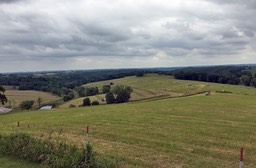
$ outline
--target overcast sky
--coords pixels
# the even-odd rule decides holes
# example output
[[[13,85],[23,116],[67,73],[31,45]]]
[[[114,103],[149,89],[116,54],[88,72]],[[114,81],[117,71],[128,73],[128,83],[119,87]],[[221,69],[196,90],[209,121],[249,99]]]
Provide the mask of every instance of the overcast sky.
[[[256,63],[256,0],[250,0],[166,0],[44,0],[0,0],[0,57],[1,61],[0,72],[9,72],[51,70],[89,69],[118,68],[159,67],[186,66],[201,65],[226,64]]]

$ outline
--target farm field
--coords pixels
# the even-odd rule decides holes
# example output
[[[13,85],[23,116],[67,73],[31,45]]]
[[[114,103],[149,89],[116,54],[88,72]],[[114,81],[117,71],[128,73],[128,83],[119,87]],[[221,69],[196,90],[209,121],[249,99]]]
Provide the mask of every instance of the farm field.
[[[135,102],[113,105],[106,105],[89,107],[65,109],[57,109],[50,111],[36,111],[16,113],[0,116],[0,127],[2,134],[8,134],[16,131],[16,124],[18,120],[21,124],[20,131],[28,133],[37,137],[46,138],[50,137],[64,140],[79,145],[85,141],[85,129],[88,124],[90,127],[90,141],[93,145],[98,155],[103,155],[116,158],[118,161],[118,167],[183,167],[187,168],[210,167],[221,167],[232,168],[238,166],[239,162],[239,150],[242,146],[245,152],[244,157],[244,161],[245,167],[252,167],[256,165],[256,154],[255,150],[256,146],[255,142],[256,138],[256,96],[252,93],[245,96],[245,93],[237,94],[215,93],[208,96],[202,94],[194,96],[167,99],[144,102]]]
[[[49,93],[37,91],[28,90],[24,91],[18,90],[9,90],[7,87],[5,94],[6,95],[8,99],[7,106],[18,107],[22,101],[27,100],[34,100],[36,102],[39,97],[42,98],[43,101],[42,104],[47,103],[61,99],[60,97],[53,95]]]
[[[201,82],[196,81],[178,80],[174,79],[169,76],[153,74],[147,74],[142,77],[129,77],[92,83],[84,85],[84,87],[97,87],[101,90],[102,86],[110,84],[111,82],[115,85],[121,84],[123,85],[132,86],[133,92],[131,95],[131,101],[154,100],[158,99],[179,97],[189,95],[191,95],[208,91],[214,92],[218,91],[221,92],[223,91],[227,92],[231,92],[235,94],[256,95],[256,89],[251,87],[246,87],[239,85],[232,85],[211,83]],[[72,104],[76,106],[81,105],[84,98],[78,98],[67,102],[60,106],[62,108],[68,108]],[[106,104],[100,100],[106,96],[102,94],[88,97],[92,100],[96,100],[100,102],[100,104]]]

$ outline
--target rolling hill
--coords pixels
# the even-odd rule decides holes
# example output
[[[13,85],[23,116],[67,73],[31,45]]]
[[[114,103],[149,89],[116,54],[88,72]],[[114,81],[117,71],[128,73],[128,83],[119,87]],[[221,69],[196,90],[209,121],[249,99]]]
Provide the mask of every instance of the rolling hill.
[[[131,101],[153,100],[158,99],[179,97],[192,95],[209,91],[213,92],[231,92],[237,94],[256,95],[256,89],[251,87],[246,87],[238,85],[233,85],[210,83],[194,81],[177,80],[169,76],[153,74],[147,74],[142,77],[134,77],[136,76],[122,78],[113,80],[109,80],[100,82],[90,83],[83,86],[86,87],[97,87],[101,90],[103,85],[107,85],[111,83],[111,82],[115,85],[121,84],[124,85],[131,86],[133,90],[131,97]],[[59,107],[64,108],[68,108],[72,104],[77,106],[81,105],[84,98],[78,98],[65,103]],[[100,100],[106,96],[102,94],[99,95],[88,97],[92,100],[98,100],[102,104],[106,104]]]
[[[253,167],[256,163],[255,157],[256,117],[256,89],[250,87],[227,85],[199,82],[175,80],[167,76],[162,76],[150,74],[140,78],[132,77],[114,80],[110,80],[115,84],[123,84],[132,86],[134,89],[133,102],[120,104],[76,108],[62,109],[56,109],[49,111],[39,111],[23,112],[0,116],[0,127],[2,134],[8,134],[14,132],[18,120],[20,123],[20,131],[25,132],[39,138],[48,138],[62,140],[75,144],[80,145],[85,142],[85,129],[88,124],[90,127],[90,140],[99,156],[103,155],[118,161],[117,167],[160,167],[211,168],[220,167],[231,168],[236,167],[239,163],[239,150],[242,146],[245,152],[244,161],[245,167]],[[85,86],[101,86],[111,81],[105,81],[103,82],[92,83]],[[212,94],[209,96],[197,93],[210,90]],[[180,96],[195,94],[197,96],[180,97]],[[159,95],[163,97],[157,99],[153,97],[159,96]],[[146,99],[151,101],[137,101]],[[178,94],[172,97],[172,93]]]

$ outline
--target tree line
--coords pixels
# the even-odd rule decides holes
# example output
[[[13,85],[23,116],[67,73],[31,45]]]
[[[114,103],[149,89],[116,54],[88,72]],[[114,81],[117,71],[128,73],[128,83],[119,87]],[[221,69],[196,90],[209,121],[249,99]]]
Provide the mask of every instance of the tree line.
[[[222,66],[218,67],[210,67],[192,68],[188,68],[176,70],[172,72],[173,76],[177,79],[187,80],[191,80],[207,82],[219,83],[226,84],[239,85],[252,86],[256,87],[256,74],[253,75],[248,67],[227,66]]]

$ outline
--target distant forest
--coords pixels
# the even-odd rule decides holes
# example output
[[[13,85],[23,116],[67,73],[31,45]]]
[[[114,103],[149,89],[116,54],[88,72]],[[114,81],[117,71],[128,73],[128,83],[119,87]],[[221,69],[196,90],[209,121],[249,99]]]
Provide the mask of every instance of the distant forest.
[[[190,68],[186,68],[175,70],[172,72],[174,77],[177,79],[188,80],[200,81],[209,82],[219,83],[226,84],[239,85],[252,86],[256,87],[256,76],[255,72],[256,68],[255,66],[217,66],[213,67],[208,67]]]

